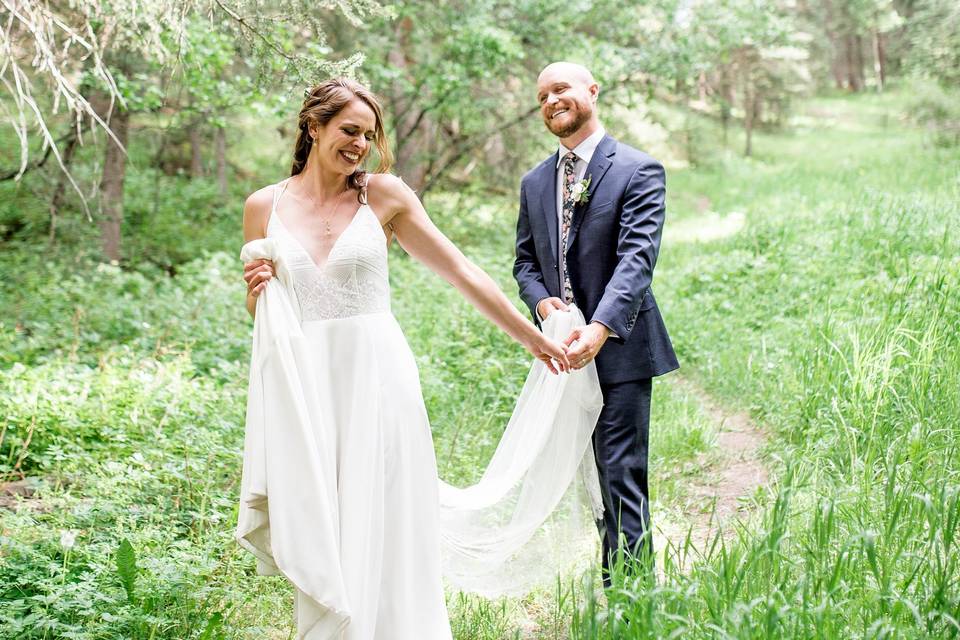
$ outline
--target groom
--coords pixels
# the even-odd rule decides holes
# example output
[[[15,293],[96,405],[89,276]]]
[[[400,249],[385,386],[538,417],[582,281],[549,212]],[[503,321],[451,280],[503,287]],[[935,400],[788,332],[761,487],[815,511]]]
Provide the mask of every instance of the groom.
[[[568,336],[570,366],[579,369],[595,359],[605,405],[594,430],[593,441],[605,510],[603,521],[598,523],[603,541],[604,582],[609,585],[608,569],[621,540],[626,544],[625,552],[636,556],[649,545],[648,440],[652,379],[679,367],[651,287],[665,213],[665,177],[662,165],[646,154],[620,142],[605,133],[596,113],[599,88],[588,69],[573,63],[559,62],[548,65],[538,77],[537,92],[541,115],[548,130],[559,139],[559,149],[522,178],[514,271],[521,297],[539,322],[574,301],[589,323]]]

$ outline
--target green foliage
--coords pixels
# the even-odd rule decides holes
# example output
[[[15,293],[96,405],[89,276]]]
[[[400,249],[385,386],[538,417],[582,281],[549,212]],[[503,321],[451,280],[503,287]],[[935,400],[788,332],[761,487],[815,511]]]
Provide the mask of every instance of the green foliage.
[[[15,256],[24,275],[20,283],[4,283],[0,294],[13,314],[0,323],[0,338],[5,349],[0,362],[8,366],[15,363],[28,364],[64,359],[82,366],[95,366],[105,353],[164,354],[168,352],[191,351],[193,361],[202,372],[236,364],[248,348],[246,337],[228,325],[244,322],[245,313],[234,304],[242,300],[244,288],[235,270],[235,258],[219,253],[207,259],[197,259],[181,267],[178,279],[158,274],[147,266],[141,271],[127,271],[112,265],[87,260],[68,265],[45,260],[45,256],[25,248]]]
[[[932,80],[917,80],[911,83],[912,102],[910,112],[912,119],[926,128],[934,144],[941,147],[955,147],[960,144],[960,91],[947,89]]]
[[[125,538],[121,542],[115,555],[118,576],[130,602],[135,603],[135,584],[138,570],[135,551],[129,540]]]
[[[218,611],[211,615],[207,625],[200,635],[198,640],[211,640],[223,624],[223,615]]]
[[[249,110],[253,104],[268,100],[275,88],[273,78],[284,70],[285,58],[268,54],[258,61],[248,42],[237,39],[231,17],[225,16],[213,21],[201,16],[193,16],[186,27],[184,37],[185,44],[180,59],[180,64],[171,69],[170,78],[163,78],[167,84],[165,92],[171,96],[182,93],[178,100],[175,123],[182,127],[201,127],[205,124],[224,129],[232,117]],[[265,38],[289,43],[294,38],[288,28],[280,22],[262,34]],[[325,59],[324,53],[310,51],[320,59]]]
[[[499,186],[501,192],[511,191],[520,175],[547,152],[542,123],[536,115],[535,85],[537,73],[550,61],[572,59],[592,67],[604,89],[614,91],[636,80],[635,40],[649,36],[642,46],[654,42],[656,26],[647,26],[636,19],[646,10],[606,0],[557,4],[540,0],[512,3],[483,2],[397,3],[397,20],[371,22],[353,38],[344,37],[335,50],[345,52],[361,46],[370,52],[360,72],[386,100],[389,124],[399,162],[398,170],[413,187],[424,192],[436,188],[463,188],[467,180]]]
[[[104,344],[96,367],[72,365],[67,357],[31,367],[17,365],[4,372],[5,445],[24,461],[19,469],[42,481],[36,495],[23,501],[18,510],[0,513],[4,529],[0,637],[23,638],[60,637],[190,637],[208,624],[210,616],[228,602],[240,607],[257,592],[233,591],[247,579],[227,533],[235,512],[232,487],[236,477],[242,433],[242,366],[199,378],[187,355],[153,358],[150,351],[130,354],[131,348],[117,347],[113,355]],[[73,532],[75,543],[63,544],[63,532]],[[6,472],[11,458],[4,454]]]
[[[242,204],[248,184],[232,184],[227,194],[221,194],[214,181],[209,179],[192,179],[182,175],[166,176],[156,169],[146,168],[129,172],[125,196],[126,215],[124,220],[125,250],[132,262],[145,262],[169,271],[175,271],[195,258],[214,251],[236,252],[242,238],[238,226],[241,220]]]
[[[250,331],[236,257],[242,196],[283,174],[291,114],[300,99],[288,90],[360,62],[353,51],[367,52],[361,71],[382,94],[399,141],[415,122],[426,123],[418,154],[437,184],[426,205],[441,228],[510,293],[516,180],[553,142],[531,110],[535,74],[548,59],[575,56],[598,73],[606,101],[658,94],[655,117],[706,140],[695,170],[670,172],[668,233],[657,274],[657,292],[685,369],[712,392],[749,411],[772,428],[777,480],[756,516],[698,558],[689,542],[668,552],[655,587],[620,571],[604,605],[593,597],[596,582],[498,604],[454,595],[449,603],[458,637],[480,640],[518,636],[533,610],[542,633],[576,638],[685,637],[951,637],[960,607],[956,596],[958,503],[958,316],[957,165],[954,97],[950,61],[955,49],[949,3],[921,2],[904,32],[916,48],[911,68],[928,70],[942,85],[917,85],[910,96],[814,101],[802,118],[786,119],[788,99],[802,88],[804,62],[786,55],[805,46],[789,11],[752,2],[530,2],[398,3],[393,16],[369,19],[363,26],[294,1],[256,15],[267,41],[220,14],[214,22],[192,13],[179,67],[134,65],[114,77],[136,111],[125,195],[124,266],[99,262],[95,228],[69,203],[58,211],[58,242],[45,244],[54,180],[39,170],[1,186],[0,231],[4,277],[0,282],[0,477],[34,479],[39,491],[0,513],[0,638],[229,638],[282,636],[290,631],[290,592],[282,579],[253,578],[253,562],[233,541]],[[527,369],[528,357],[435,276],[394,248],[390,258],[395,310],[418,358],[442,477],[460,485],[475,480],[492,452]],[[696,399],[665,382],[656,385],[651,456],[653,505],[674,510],[713,444],[713,429]],[[196,119],[232,132],[228,194],[206,178],[186,178],[181,150],[185,124]],[[760,133],[752,161],[724,154],[714,118],[744,117],[743,91],[763,91],[761,120],[793,127],[779,134]],[[669,234],[673,226],[703,227],[715,215],[744,214],[746,230],[705,244]],[[83,184],[95,184],[96,149],[84,148],[73,163]],[[310,41],[285,22],[292,16],[328,30],[332,37]],[[709,101],[696,115],[685,104],[704,73]],[[849,5],[868,25],[874,3]]]
[[[0,471],[8,478],[14,469],[40,481],[39,492],[14,511],[0,511],[4,529],[0,637],[42,638],[43,630],[54,637],[244,637],[252,633],[285,633],[290,623],[290,591],[281,579],[254,578],[251,560],[228,535],[235,523],[235,494],[239,475],[250,324],[244,313],[238,261],[231,255],[217,253],[182,264],[174,277],[146,265],[133,271],[91,261],[72,263],[22,243],[4,257],[17,266],[18,279],[0,288],[0,298],[13,315],[3,329],[0,407],[6,426],[0,445]],[[492,454],[530,363],[527,354],[464,302],[450,286],[396,249],[390,258],[395,310],[417,356],[443,478],[462,484],[475,480]],[[437,195],[426,203],[440,227],[509,292],[514,290],[511,267],[514,202],[460,195]],[[709,446],[708,427],[687,398],[658,387],[655,414],[666,434],[653,439],[653,463],[664,468],[689,460]],[[494,640],[515,633],[525,609],[514,602],[494,604],[451,596],[453,624],[466,637]],[[683,489],[680,470],[653,490],[665,498]],[[565,626],[571,602],[543,614],[557,630]],[[64,531],[75,532],[77,543],[68,551],[56,543]],[[212,218],[196,235],[215,239],[219,222]]]
[[[950,0],[918,0],[912,3],[912,15],[907,25],[907,32],[910,45],[907,57],[907,65],[916,73],[936,80],[955,89],[960,88],[960,5]]]
[[[673,223],[697,224],[696,197],[707,197],[713,212],[745,211],[745,229],[707,244],[676,236],[661,255],[658,293],[682,361],[714,393],[748,410],[774,430],[778,465],[768,507],[724,538],[716,537],[689,572],[681,570],[689,544],[668,552],[656,587],[619,571],[605,608],[590,601],[582,614],[575,613],[572,638],[724,638],[955,637],[960,599],[952,588],[960,574],[960,558],[955,545],[960,509],[960,456],[956,447],[960,378],[960,265],[955,223],[960,218],[955,177],[959,168],[954,152],[925,148],[921,132],[893,129],[872,110],[887,103],[878,98],[858,101],[818,100],[810,109],[825,119],[802,137],[760,138],[758,161],[729,160],[713,168],[673,176]],[[916,159],[907,169],[902,158]]]

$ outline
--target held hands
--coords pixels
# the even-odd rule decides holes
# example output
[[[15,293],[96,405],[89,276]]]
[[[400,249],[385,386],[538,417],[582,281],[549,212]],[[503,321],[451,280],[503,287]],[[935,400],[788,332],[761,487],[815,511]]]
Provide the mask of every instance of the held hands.
[[[598,322],[593,322],[585,326],[574,329],[564,342],[565,360],[561,360],[555,356],[551,356],[562,364],[561,371],[568,371],[581,369],[591,362],[602,347],[610,334],[609,328]],[[542,322],[546,320],[549,315],[555,311],[566,311],[570,308],[558,296],[541,299],[537,305],[537,312]],[[549,356],[542,355],[531,349],[530,350],[535,356],[545,362],[550,370],[556,373]]]
[[[247,283],[247,295],[256,299],[266,286],[267,282],[274,276],[274,269],[272,261],[264,259],[258,259],[244,264],[243,280]]]
[[[560,343],[552,340],[538,333],[539,337],[535,342],[527,346],[528,351],[535,357],[543,362],[551,373],[558,374],[558,370],[565,372],[570,370],[566,348]]]
[[[566,355],[572,370],[579,370],[592,361],[603,345],[610,334],[609,328],[599,322],[595,321],[587,325],[573,330],[563,343],[568,347]]]

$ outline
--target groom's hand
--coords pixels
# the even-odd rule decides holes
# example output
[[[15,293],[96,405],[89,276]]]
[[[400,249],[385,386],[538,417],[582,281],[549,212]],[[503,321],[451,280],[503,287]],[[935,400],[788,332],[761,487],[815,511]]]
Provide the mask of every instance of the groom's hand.
[[[571,369],[577,370],[582,368],[592,361],[600,350],[610,334],[610,329],[601,323],[595,321],[585,326],[574,329],[564,342],[569,348],[567,356]]]
[[[544,320],[555,310],[567,311],[568,307],[559,297],[549,297],[541,300],[537,305],[537,312],[541,322]]]

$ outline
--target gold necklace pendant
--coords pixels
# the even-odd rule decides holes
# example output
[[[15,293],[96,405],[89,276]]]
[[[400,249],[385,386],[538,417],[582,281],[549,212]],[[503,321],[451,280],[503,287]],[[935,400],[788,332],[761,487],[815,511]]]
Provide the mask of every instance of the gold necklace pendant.
[[[308,196],[314,206],[314,208],[324,225],[324,235],[328,237],[332,235],[332,229],[331,220],[335,216],[341,201],[345,193],[349,190],[349,186],[340,193],[335,200],[333,208],[328,217],[319,212],[322,210],[314,197],[308,194]]]

